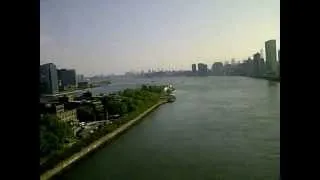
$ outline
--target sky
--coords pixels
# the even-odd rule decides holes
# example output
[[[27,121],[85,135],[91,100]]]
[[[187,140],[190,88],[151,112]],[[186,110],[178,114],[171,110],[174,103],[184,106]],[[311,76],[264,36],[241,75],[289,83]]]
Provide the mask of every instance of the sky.
[[[40,0],[40,64],[52,62],[59,68],[65,68],[76,69],[77,74],[91,75],[108,74],[120,74],[130,71],[138,71],[152,69],[191,69],[191,63],[208,63],[210,68],[212,63],[219,61],[230,61],[234,57],[236,61],[245,59],[264,48],[264,42],[270,39],[277,39],[277,49],[280,49],[280,0],[274,0],[263,1],[257,0],[123,0]]]

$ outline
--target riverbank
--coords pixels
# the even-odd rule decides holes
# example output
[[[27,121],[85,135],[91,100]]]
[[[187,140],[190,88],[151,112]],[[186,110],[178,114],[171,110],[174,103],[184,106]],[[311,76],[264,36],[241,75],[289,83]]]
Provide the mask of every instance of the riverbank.
[[[280,78],[276,77],[253,77],[251,78],[263,79],[271,81],[279,82],[280,84]]]
[[[244,76],[242,77],[246,77],[258,79],[263,79],[271,81],[279,82],[280,84],[280,77],[274,77],[260,76]]]
[[[127,130],[139,121],[148,114],[161,105],[167,102],[168,101],[162,100],[148,109],[132,120],[131,120],[125,124],[120,127],[116,129],[112,132],[107,134],[99,139],[95,141],[85,148],[83,149],[79,152],[73,155],[60,163],[52,169],[47,171],[40,176],[40,180],[46,180],[51,178],[61,172],[66,168],[78,161],[82,158],[95,150],[99,147],[115,138],[119,135]]]

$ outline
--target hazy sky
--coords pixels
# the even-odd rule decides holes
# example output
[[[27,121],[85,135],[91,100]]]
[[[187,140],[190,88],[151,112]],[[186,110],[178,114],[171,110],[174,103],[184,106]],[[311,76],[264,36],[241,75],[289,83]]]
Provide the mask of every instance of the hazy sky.
[[[264,47],[264,41],[271,39],[277,39],[277,48],[280,48],[280,0],[149,0],[41,0],[40,7],[40,63],[54,62],[59,68],[75,68],[77,72],[86,75],[120,73],[133,70],[147,70],[151,68],[178,69],[191,69],[191,64],[201,62],[211,64],[216,61],[229,61],[233,58],[240,60],[247,58]]]

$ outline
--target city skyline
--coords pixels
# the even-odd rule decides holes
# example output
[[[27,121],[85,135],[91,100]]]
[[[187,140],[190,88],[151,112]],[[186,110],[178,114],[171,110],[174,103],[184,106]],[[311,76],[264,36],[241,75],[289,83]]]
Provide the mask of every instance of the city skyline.
[[[210,67],[210,63],[205,63],[201,62],[193,63],[192,66],[191,72],[195,73],[196,72],[200,69],[203,69],[198,72],[209,71],[213,70],[215,65],[219,66],[224,64],[225,66],[230,65],[234,66],[235,65],[239,65],[247,63],[249,61],[255,61],[256,65],[255,64],[256,68],[260,69],[260,70],[254,70],[256,71],[260,71],[261,62],[262,64],[266,63],[267,67],[266,67],[269,72],[267,73],[275,73],[280,72],[278,68],[279,68],[280,62],[280,49],[277,50],[276,45],[276,40],[273,39],[265,41],[265,53],[268,57],[264,57],[264,53],[261,48],[261,50],[248,57],[248,59],[242,59],[242,61],[237,60],[233,58],[232,57],[231,62],[227,61],[216,61],[212,63],[212,69],[208,68],[208,64]],[[190,70],[186,69],[164,68],[159,68],[155,67],[157,68],[151,68],[147,70],[149,71],[141,70],[132,70],[118,75],[132,76],[138,75],[142,75],[147,73],[160,72],[186,72]],[[64,68],[58,68],[58,73],[62,71],[74,71],[74,81],[77,81],[79,75],[81,75],[83,80],[83,74],[76,74],[74,69],[70,69],[68,70]],[[96,74],[90,77],[98,77],[113,76],[117,74],[100,74],[98,75]],[[55,63],[49,62],[48,64],[52,64],[56,67]],[[215,68],[216,68],[220,69],[221,68],[216,66]],[[47,64],[42,64],[41,66],[46,65]],[[198,66],[198,70],[197,69],[197,64]]]
[[[127,1],[112,3],[108,1],[74,1],[48,1],[40,3],[40,22],[40,64],[52,62],[59,68],[64,67],[74,69],[81,74],[88,76],[103,74],[123,74],[129,71],[147,71],[151,69],[190,69],[190,64],[197,63],[211,64],[215,62],[220,62],[230,61],[233,57],[236,61],[246,59],[264,47],[264,42],[269,39],[275,39],[277,43],[277,50],[280,49],[280,1],[268,1],[263,3],[248,0],[239,2],[229,1],[206,1],[195,3],[187,2],[181,3],[165,1],[158,1],[158,4],[145,1],[135,1],[135,5]]]

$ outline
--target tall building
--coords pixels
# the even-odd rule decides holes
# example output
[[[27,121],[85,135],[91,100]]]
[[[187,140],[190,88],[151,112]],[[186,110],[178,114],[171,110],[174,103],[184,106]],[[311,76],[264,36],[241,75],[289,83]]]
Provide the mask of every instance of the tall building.
[[[212,66],[212,74],[215,75],[223,75],[223,63],[221,62],[215,62]]]
[[[248,66],[249,64],[248,69],[248,74],[249,76],[253,76],[254,74],[254,66],[253,61],[250,56],[248,59]]]
[[[280,77],[280,48],[278,51],[278,65],[277,63],[278,67],[278,74]]]
[[[261,60],[262,59],[264,59],[264,51],[263,47],[260,51]]]
[[[266,64],[264,59],[262,57],[260,60],[260,64],[259,62],[260,66],[260,76],[264,76],[266,72]]]
[[[276,75],[277,73],[277,63],[276,59],[277,59],[276,40],[268,40],[270,41],[266,41],[265,44],[266,59],[267,71],[268,74]]]
[[[58,79],[56,66],[52,63],[48,63],[40,66],[40,93],[47,94],[55,94],[59,92],[58,87]]]
[[[197,72],[196,65],[197,64],[192,64],[192,71],[193,73]]]
[[[199,75],[207,75],[208,71],[207,64],[199,63],[198,64],[198,71]]]
[[[80,74],[76,76],[77,78],[77,83],[82,82],[84,82],[85,81],[84,76],[85,75]]]
[[[74,69],[62,69],[58,70],[58,78],[61,83],[60,85],[59,83],[60,88],[63,89],[70,87],[76,87],[76,73]]]
[[[231,63],[233,65],[235,65],[235,60],[236,59],[232,58]]]
[[[257,76],[261,76],[265,73],[264,70],[264,65],[263,58],[262,58],[260,53],[257,53],[253,55],[253,61],[254,75]]]

